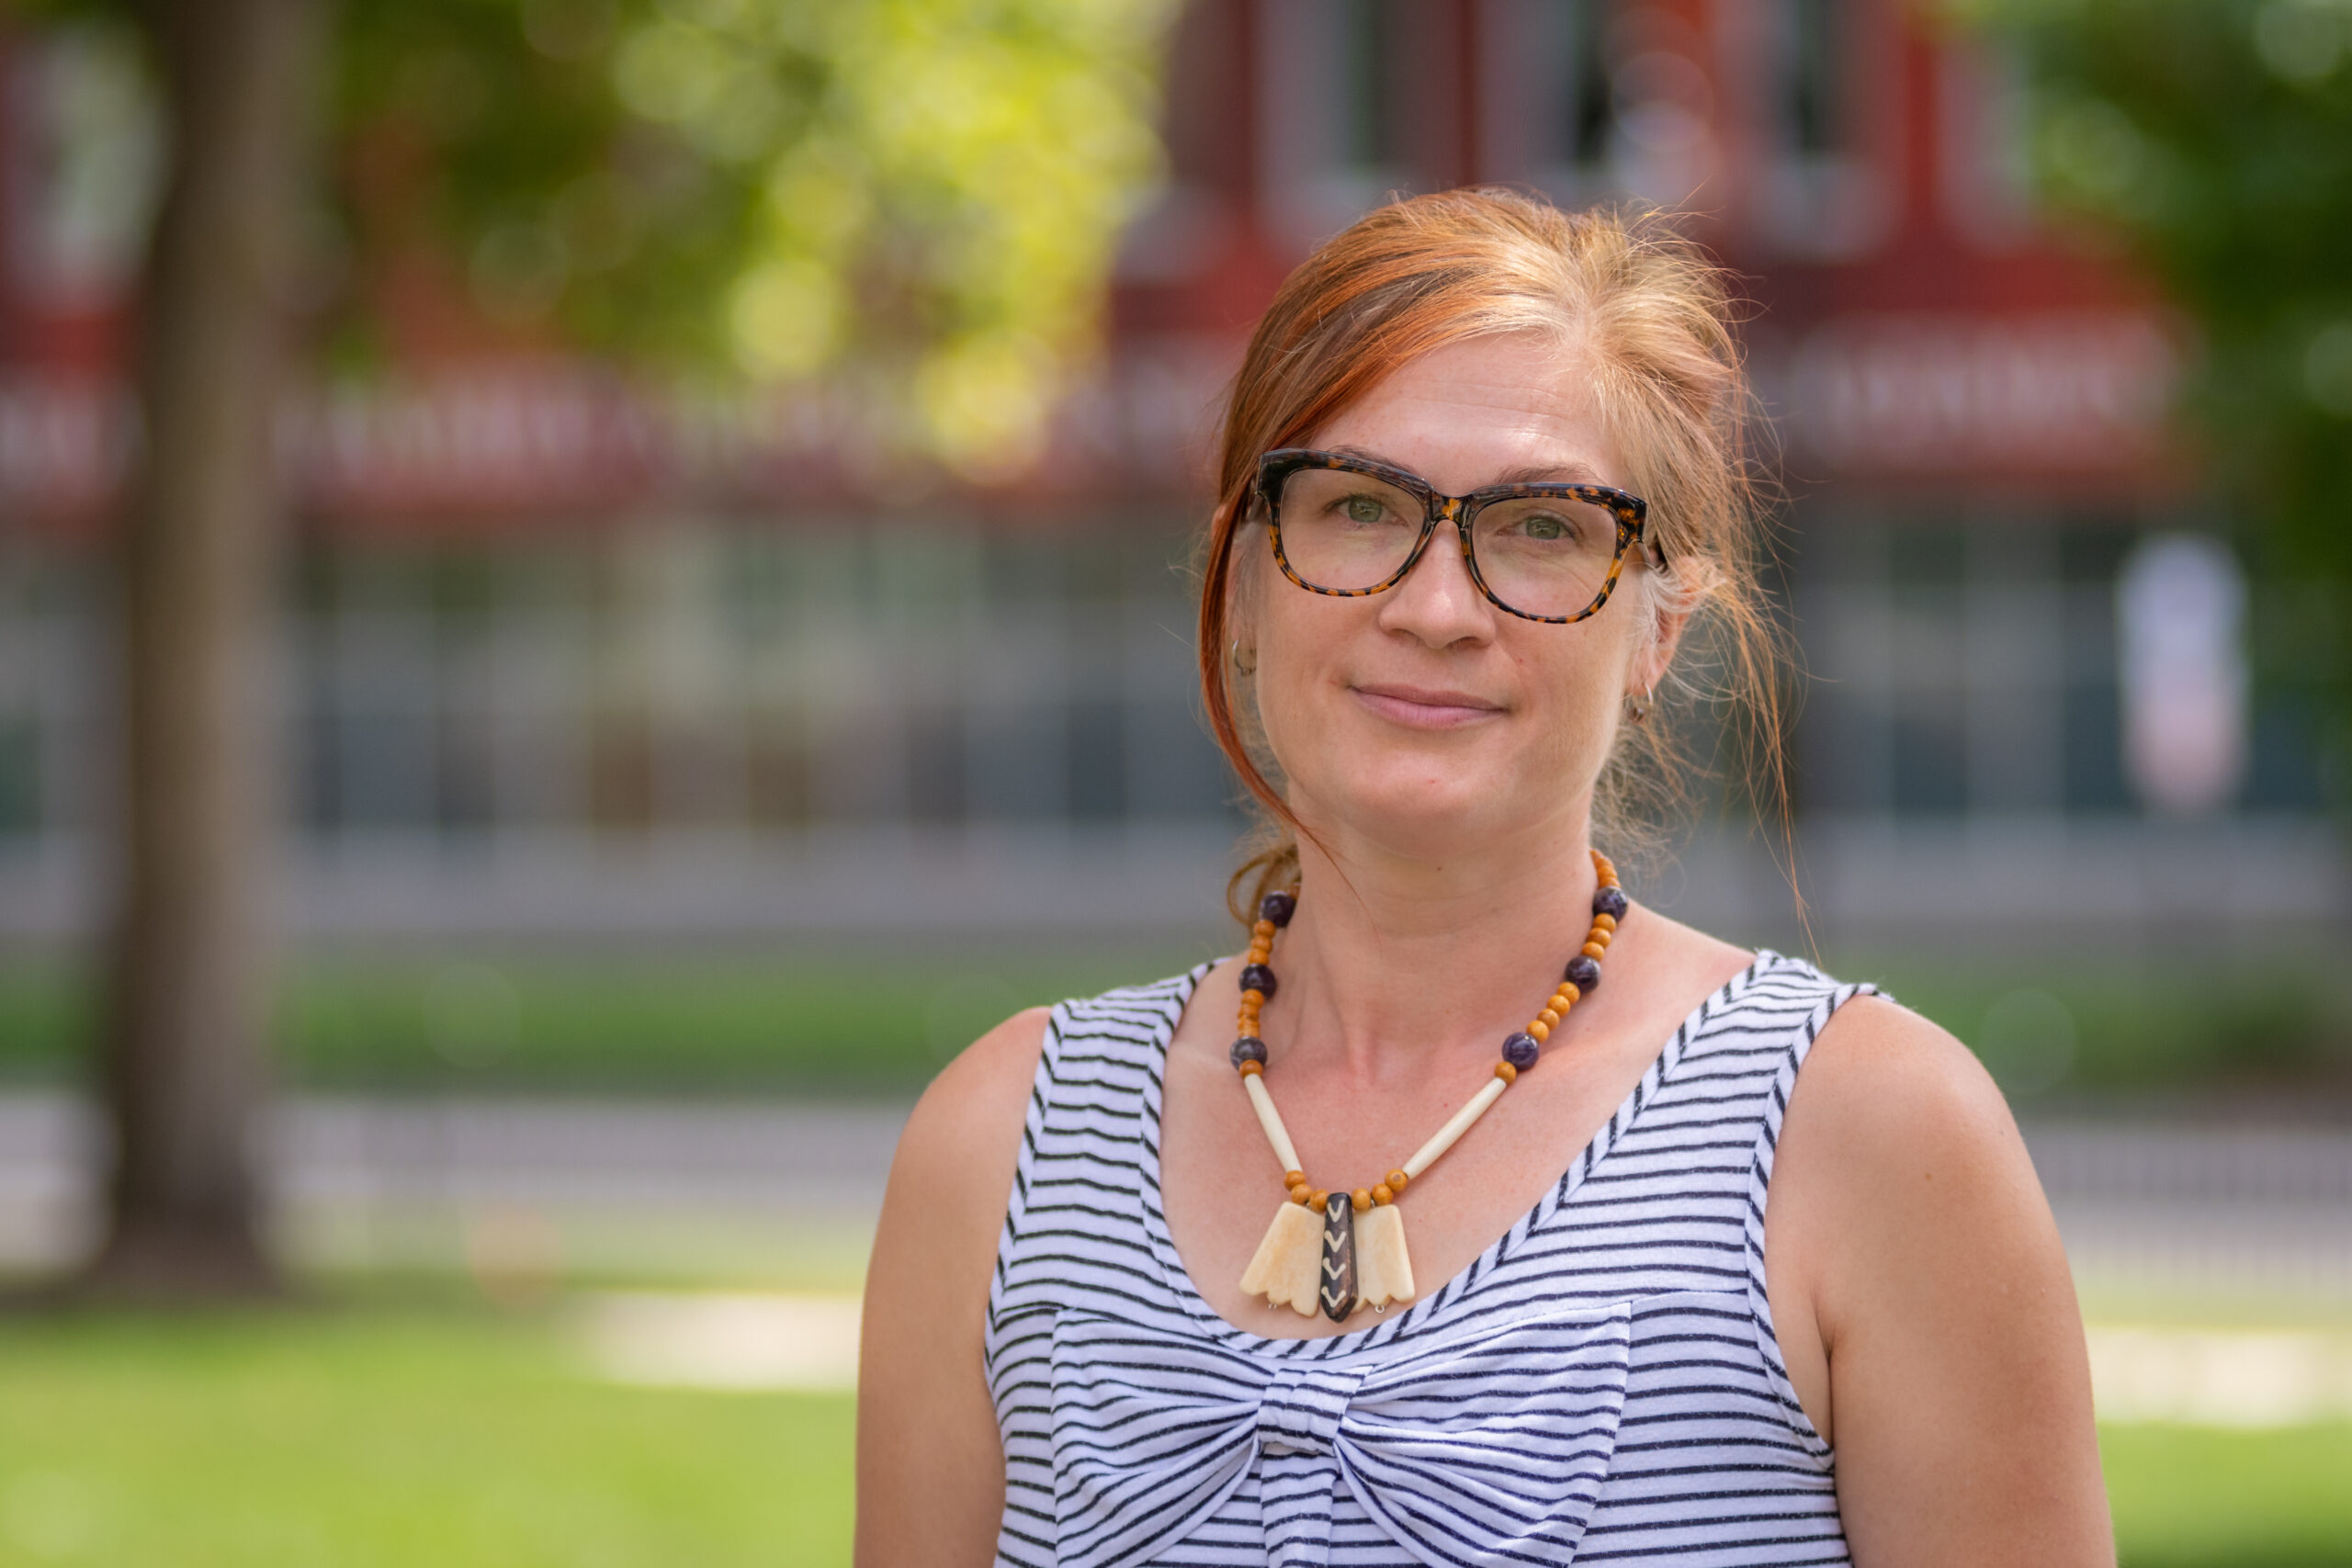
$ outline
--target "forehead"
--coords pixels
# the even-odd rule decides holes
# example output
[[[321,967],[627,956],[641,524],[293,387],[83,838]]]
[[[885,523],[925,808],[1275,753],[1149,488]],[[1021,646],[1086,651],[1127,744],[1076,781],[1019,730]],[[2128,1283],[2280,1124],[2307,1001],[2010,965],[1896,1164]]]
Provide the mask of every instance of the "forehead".
[[[1397,369],[1315,433],[1308,444],[1318,447],[1351,446],[1417,473],[1442,491],[1461,492],[1534,469],[1577,480],[1623,485],[1625,472],[1619,452],[1603,426],[1586,354],[1557,340],[1514,336],[1473,341],[1442,347]]]

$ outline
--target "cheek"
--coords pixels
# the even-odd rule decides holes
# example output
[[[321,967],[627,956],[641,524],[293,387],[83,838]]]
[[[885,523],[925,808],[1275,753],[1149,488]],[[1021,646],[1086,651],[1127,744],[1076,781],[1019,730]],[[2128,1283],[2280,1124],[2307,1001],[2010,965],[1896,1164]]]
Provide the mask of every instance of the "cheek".
[[[1539,769],[1580,775],[1598,773],[1617,728],[1619,710],[1632,677],[1637,650],[1631,619],[1613,635],[1578,639],[1577,633],[1600,629],[1587,622],[1574,626],[1534,628],[1566,639],[1556,647],[1542,647],[1521,665],[1527,690],[1535,694],[1530,702],[1529,748]]]

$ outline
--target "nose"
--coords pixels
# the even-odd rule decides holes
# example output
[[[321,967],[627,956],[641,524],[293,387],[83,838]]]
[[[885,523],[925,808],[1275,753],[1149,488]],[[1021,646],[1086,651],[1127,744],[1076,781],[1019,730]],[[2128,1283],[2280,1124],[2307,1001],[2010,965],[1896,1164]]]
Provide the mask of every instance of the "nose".
[[[1383,628],[1405,632],[1432,648],[1448,648],[1465,639],[1481,640],[1492,636],[1497,612],[1480,591],[1471,572],[1464,536],[1455,522],[1455,506],[1448,502],[1441,523],[1420,557],[1395,587],[1383,595],[1379,622]]]

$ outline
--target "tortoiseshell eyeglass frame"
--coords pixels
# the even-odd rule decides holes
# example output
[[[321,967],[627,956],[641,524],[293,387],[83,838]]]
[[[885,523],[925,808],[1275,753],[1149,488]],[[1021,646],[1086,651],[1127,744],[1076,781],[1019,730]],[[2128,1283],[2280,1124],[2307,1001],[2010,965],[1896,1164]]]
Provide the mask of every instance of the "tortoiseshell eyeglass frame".
[[[1265,453],[1259,461],[1255,492],[1267,519],[1273,553],[1282,572],[1294,584],[1311,592],[1336,597],[1368,597],[1396,586],[1419,562],[1442,520],[1455,523],[1466,568],[1484,597],[1498,608],[1521,618],[1549,625],[1572,624],[1593,615],[1605,606],[1617,585],[1628,549],[1641,542],[1655,567],[1666,564],[1663,550],[1645,537],[1646,502],[1611,487],[1557,482],[1512,483],[1483,487],[1462,496],[1444,495],[1412,472],[1371,460],[1306,448],[1281,448]],[[1615,548],[1608,573],[1592,603],[1574,615],[1538,615],[1509,604],[1487,584],[1478,566],[1472,545],[1472,525],[1480,510],[1494,502],[1529,498],[1575,500],[1606,508],[1617,521]],[[1308,468],[1362,473],[1410,493],[1422,502],[1426,514],[1419,536],[1397,570],[1384,581],[1368,588],[1337,589],[1307,581],[1291,564],[1282,544],[1278,498],[1284,481],[1293,474]]]

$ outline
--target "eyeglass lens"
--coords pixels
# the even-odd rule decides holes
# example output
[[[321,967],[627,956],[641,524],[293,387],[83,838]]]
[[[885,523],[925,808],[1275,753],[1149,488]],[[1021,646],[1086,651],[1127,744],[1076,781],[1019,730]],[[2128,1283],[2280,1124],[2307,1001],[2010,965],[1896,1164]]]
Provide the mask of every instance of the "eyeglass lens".
[[[1516,611],[1541,616],[1574,615],[1588,608],[1601,592],[1617,552],[1618,522],[1613,513],[1599,504],[1557,496],[1498,500],[1478,510],[1472,525],[1472,550],[1480,575],[1496,597]],[[1283,554],[1295,573],[1314,587],[1358,592],[1386,582],[1403,565],[1419,536],[1427,508],[1419,496],[1369,475],[1337,469],[1302,468],[1285,477],[1275,502]]]

